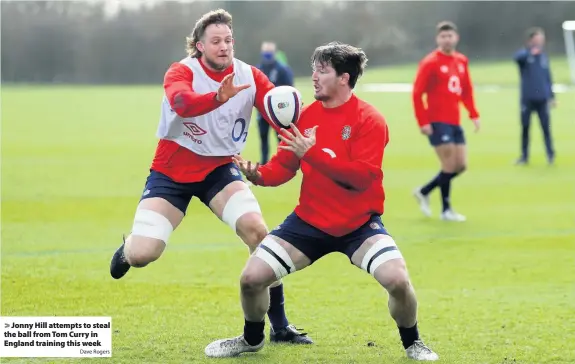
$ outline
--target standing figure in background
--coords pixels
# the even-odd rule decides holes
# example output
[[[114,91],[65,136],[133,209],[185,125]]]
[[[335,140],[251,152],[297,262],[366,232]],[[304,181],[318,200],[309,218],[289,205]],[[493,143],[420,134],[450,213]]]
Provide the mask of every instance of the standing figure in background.
[[[261,63],[256,66],[259,69],[264,73],[275,86],[281,86],[285,85],[289,86],[293,86],[293,76],[292,71],[289,66],[283,64],[277,60],[276,55],[277,48],[275,43],[267,41],[262,43],[261,50]],[[267,163],[269,156],[269,139],[268,137],[270,126],[261,113],[258,113],[258,125],[261,144],[261,165]]]
[[[545,37],[543,29],[537,27],[531,28],[527,31],[527,42],[526,46],[517,52],[514,57],[519,69],[521,82],[521,97],[520,101],[521,109],[521,123],[522,127],[521,138],[521,155],[516,164],[523,165],[528,163],[529,155],[529,136],[531,115],[533,111],[537,112],[544,138],[548,162],[551,166],[554,162],[555,156],[550,127],[550,117],[549,106],[555,106],[555,100],[554,93],[552,89],[552,79],[548,57],[544,51]]]
[[[441,169],[439,173],[425,185],[416,189],[413,193],[422,211],[426,216],[430,216],[429,195],[436,187],[440,187],[443,208],[441,216],[441,220],[454,221],[466,221],[465,217],[452,209],[450,199],[451,180],[462,173],[466,169],[467,161],[467,155],[464,132],[460,124],[460,102],[462,102],[467,110],[477,132],[480,126],[479,115],[474,102],[473,87],[469,73],[467,57],[455,50],[459,39],[456,25],[450,22],[440,22],[437,27],[436,41],[438,48],[426,56],[420,63],[416,78],[414,83],[412,96],[415,114],[421,133],[427,136],[440,161]],[[426,95],[426,106],[423,100],[423,95]]]

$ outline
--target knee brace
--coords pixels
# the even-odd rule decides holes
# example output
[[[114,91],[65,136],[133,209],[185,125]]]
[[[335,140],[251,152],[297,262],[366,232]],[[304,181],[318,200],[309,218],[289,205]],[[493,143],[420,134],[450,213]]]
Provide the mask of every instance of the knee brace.
[[[135,216],[131,234],[160,240],[167,244],[170,236],[174,228],[168,219],[161,214],[151,210],[143,209],[137,209]]]
[[[361,264],[361,268],[373,276],[377,268],[389,260],[403,258],[401,253],[395,243],[392,237],[386,236],[374,244],[367,252],[364,257]]]
[[[256,212],[261,214],[261,210],[259,204],[250,189],[244,189],[235,193],[230,197],[225,206],[222,213],[222,220],[236,232],[236,225],[239,218],[245,214],[251,212]]]
[[[273,270],[278,280],[297,270],[287,251],[278,243],[273,239],[268,236],[262,242],[255,251],[254,255],[266,262]]]

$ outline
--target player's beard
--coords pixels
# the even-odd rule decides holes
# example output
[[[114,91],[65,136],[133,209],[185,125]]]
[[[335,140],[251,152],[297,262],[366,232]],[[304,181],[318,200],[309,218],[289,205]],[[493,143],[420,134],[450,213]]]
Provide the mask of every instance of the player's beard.
[[[228,57],[224,63],[218,63],[215,61],[211,59],[206,55],[206,57],[205,57],[207,65],[211,68],[217,71],[222,71],[229,67],[231,63],[230,59]]]

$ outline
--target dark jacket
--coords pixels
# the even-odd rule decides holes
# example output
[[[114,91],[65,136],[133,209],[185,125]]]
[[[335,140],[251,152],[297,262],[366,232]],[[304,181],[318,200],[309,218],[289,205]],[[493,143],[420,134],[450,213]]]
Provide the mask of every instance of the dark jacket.
[[[538,101],[554,99],[554,94],[552,88],[552,78],[548,56],[543,52],[533,56],[529,48],[523,48],[515,54],[514,59],[519,68],[521,80],[521,100]]]

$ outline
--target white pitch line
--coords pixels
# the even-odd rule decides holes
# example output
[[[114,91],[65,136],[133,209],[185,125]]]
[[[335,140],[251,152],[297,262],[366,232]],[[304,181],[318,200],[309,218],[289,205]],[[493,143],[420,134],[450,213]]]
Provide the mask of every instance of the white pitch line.
[[[391,93],[410,93],[412,90],[412,83],[370,83],[362,86],[362,91],[366,92]],[[473,88],[480,92],[484,92],[495,93],[506,87],[504,87],[497,85],[477,85]],[[558,93],[562,93],[569,92],[575,90],[575,87],[569,85],[561,84],[554,84],[553,87],[554,92]]]

